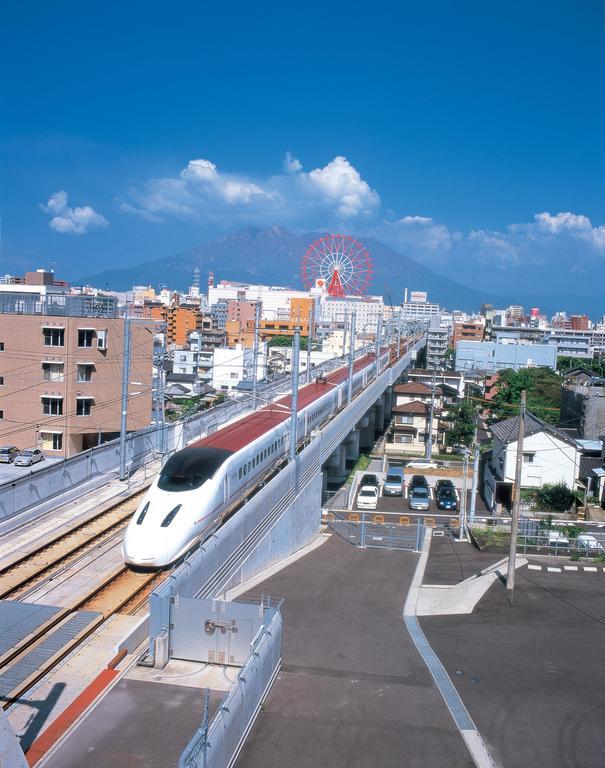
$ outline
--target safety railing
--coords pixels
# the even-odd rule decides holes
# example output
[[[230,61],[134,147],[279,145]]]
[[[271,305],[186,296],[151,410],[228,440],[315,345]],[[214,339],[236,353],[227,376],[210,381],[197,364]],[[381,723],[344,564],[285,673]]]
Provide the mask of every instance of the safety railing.
[[[421,545],[425,522],[419,517],[412,521],[408,516],[396,513],[364,511],[360,510],[346,512],[325,508],[323,512],[323,517],[329,528],[353,545],[363,548],[374,548],[408,550],[419,551]]]

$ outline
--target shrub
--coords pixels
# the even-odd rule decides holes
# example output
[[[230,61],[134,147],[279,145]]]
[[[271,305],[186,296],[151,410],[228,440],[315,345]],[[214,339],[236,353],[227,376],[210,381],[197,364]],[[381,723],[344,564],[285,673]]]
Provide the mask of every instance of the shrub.
[[[551,509],[558,512],[563,512],[568,510],[576,501],[576,497],[574,493],[564,482],[553,484],[546,484],[539,488],[536,495],[536,499],[539,505],[544,509]]]

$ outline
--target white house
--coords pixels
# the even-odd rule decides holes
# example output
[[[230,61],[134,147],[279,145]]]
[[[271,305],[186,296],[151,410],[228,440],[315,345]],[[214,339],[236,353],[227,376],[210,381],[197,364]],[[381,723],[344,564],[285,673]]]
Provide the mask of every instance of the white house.
[[[212,387],[216,390],[228,393],[238,390],[239,382],[251,383],[253,379],[254,361],[254,353],[252,348],[244,348],[239,344],[232,348],[215,348],[213,354]],[[267,344],[264,342],[259,345],[259,350],[257,362],[257,382],[267,377]]]
[[[545,484],[565,483],[570,489],[574,488],[579,477],[580,457],[576,442],[560,429],[543,421],[532,414],[527,412],[525,422],[525,430],[523,443],[522,488],[538,488]],[[485,467],[484,496],[487,505],[493,510],[498,503],[506,507],[511,506],[516,464],[519,417],[515,416],[492,425],[491,430],[494,438],[491,457]]]

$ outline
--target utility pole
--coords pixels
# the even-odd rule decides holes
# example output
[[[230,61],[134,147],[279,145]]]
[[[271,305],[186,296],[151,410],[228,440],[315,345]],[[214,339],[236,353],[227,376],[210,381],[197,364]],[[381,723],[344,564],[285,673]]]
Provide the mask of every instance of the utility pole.
[[[252,406],[253,410],[256,410],[257,400],[258,372],[259,338],[260,312],[261,308],[260,299],[257,298],[255,309],[254,341],[253,348],[253,379],[252,402]]]
[[[127,475],[126,470],[126,447],[127,425],[128,389],[130,362],[131,334],[131,320],[127,315],[124,320],[123,355],[122,378],[121,405],[120,451],[119,479],[122,481],[126,479]]]
[[[296,458],[297,440],[297,420],[298,398],[299,362],[300,338],[300,328],[296,327],[294,331],[292,351],[291,392],[291,414],[290,437],[289,459],[293,462]]]
[[[461,497],[460,515],[459,522],[459,541],[465,540],[466,526],[467,491],[468,469],[468,453],[465,454],[463,469],[463,485]]]
[[[473,524],[476,510],[476,501],[478,485],[479,464],[480,454],[478,439],[478,433],[479,413],[476,413],[475,423],[474,442],[473,479],[471,495],[470,519],[470,523]]]
[[[434,414],[435,396],[436,374],[435,366],[433,366],[433,370],[431,392],[431,400],[429,414],[425,456],[427,460],[431,460],[432,456],[432,434]]]
[[[378,379],[379,373],[379,362],[381,345],[382,325],[382,318],[379,316],[377,320],[376,338],[375,345],[375,356],[376,360],[375,373],[375,379]]]
[[[526,397],[526,390],[521,391],[519,418],[519,423],[516,462],[511,528],[511,534],[507,577],[506,586],[509,591],[511,604],[513,600],[516,559],[516,548],[519,519],[520,495],[522,476],[523,454],[523,446],[525,427]]]
[[[355,345],[356,321],[356,312],[353,312],[351,316],[349,355],[348,377],[347,398],[347,403],[350,404],[352,399],[353,371],[354,369]]]
[[[313,305],[311,304],[309,308],[308,321],[307,349],[306,354],[306,384],[310,383],[311,379],[311,361],[312,339],[313,335],[312,331],[313,317]]]

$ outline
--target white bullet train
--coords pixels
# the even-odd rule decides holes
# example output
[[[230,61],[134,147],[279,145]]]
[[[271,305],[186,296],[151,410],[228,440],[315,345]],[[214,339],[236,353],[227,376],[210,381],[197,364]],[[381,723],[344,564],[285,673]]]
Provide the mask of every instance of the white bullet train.
[[[166,463],[148,490],[127,527],[122,548],[124,561],[134,567],[150,569],[165,567],[175,562],[220,525],[221,521],[235,510],[244,496],[288,454],[290,422],[288,411],[290,400],[288,396],[176,452]],[[346,402],[348,371],[345,366],[331,374],[322,382],[306,385],[299,390],[298,407],[298,440],[302,439],[331,418]],[[353,379],[353,391],[357,392],[372,375],[375,367],[374,354],[356,360]],[[389,365],[392,350],[383,350],[380,359],[380,371]]]

